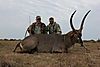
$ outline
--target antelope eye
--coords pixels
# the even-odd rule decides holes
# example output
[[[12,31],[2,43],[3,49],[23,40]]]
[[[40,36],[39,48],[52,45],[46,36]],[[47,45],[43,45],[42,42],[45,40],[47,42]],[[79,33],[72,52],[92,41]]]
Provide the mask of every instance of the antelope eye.
[[[75,33],[74,38],[78,38],[78,37]]]

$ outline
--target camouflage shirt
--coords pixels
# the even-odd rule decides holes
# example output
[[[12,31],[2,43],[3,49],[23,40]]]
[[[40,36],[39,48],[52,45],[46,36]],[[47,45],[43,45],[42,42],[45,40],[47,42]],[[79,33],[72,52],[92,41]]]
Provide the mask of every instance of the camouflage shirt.
[[[32,31],[31,29],[32,34],[46,34],[46,25],[43,23],[38,24],[34,23],[31,25],[32,29],[31,27]]]
[[[47,25],[47,30],[49,33],[50,34],[61,34],[62,33],[61,30],[60,25],[55,22],[52,24]]]

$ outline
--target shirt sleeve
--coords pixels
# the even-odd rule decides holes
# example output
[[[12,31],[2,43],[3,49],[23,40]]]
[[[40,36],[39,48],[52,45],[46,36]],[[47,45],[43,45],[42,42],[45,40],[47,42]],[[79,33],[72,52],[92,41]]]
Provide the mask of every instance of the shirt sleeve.
[[[46,29],[46,25],[43,23],[42,22],[42,27],[43,29],[42,30],[45,35],[47,33]]]
[[[49,31],[49,25],[46,26],[46,31]]]
[[[61,34],[62,32],[59,24],[57,24],[57,34]]]

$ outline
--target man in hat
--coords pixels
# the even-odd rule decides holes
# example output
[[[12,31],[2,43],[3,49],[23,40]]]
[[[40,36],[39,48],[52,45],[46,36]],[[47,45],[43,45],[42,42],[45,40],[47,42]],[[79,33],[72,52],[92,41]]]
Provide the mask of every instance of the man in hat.
[[[61,34],[62,32],[60,26],[60,25],[55,22],[53,17],[50,17],[49,20],[50,24],[49,22],[49,25],[47,25],[47,30],[49,33],[50,34]]]
[[[36,22],[35,22],[31,25],[28,27],[28,31],[30,35],[33,34],[46,34],[46,25],[45,24],[41,22],[41,17],[40,16],[36,16]]]

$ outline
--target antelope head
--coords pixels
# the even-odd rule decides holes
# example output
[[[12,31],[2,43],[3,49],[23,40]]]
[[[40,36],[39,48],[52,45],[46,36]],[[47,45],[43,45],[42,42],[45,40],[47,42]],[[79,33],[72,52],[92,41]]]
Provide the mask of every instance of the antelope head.
[[[85,20],[87,16],[91,10],[89,10],[85,15],[82,20],[81,24],[80,29],[76,30],[74,27],[72,23],[72,19],[74,15],[76,12],[75,10],[71,16],[70,21],[70,25],[72,29],[71,33],[70,31],[69,33],[73,42],[76,43],[80,43],[82,47],[83,45],[84,47],[83,43],[82,38],[81,39],[82,35],[83,25]]]

